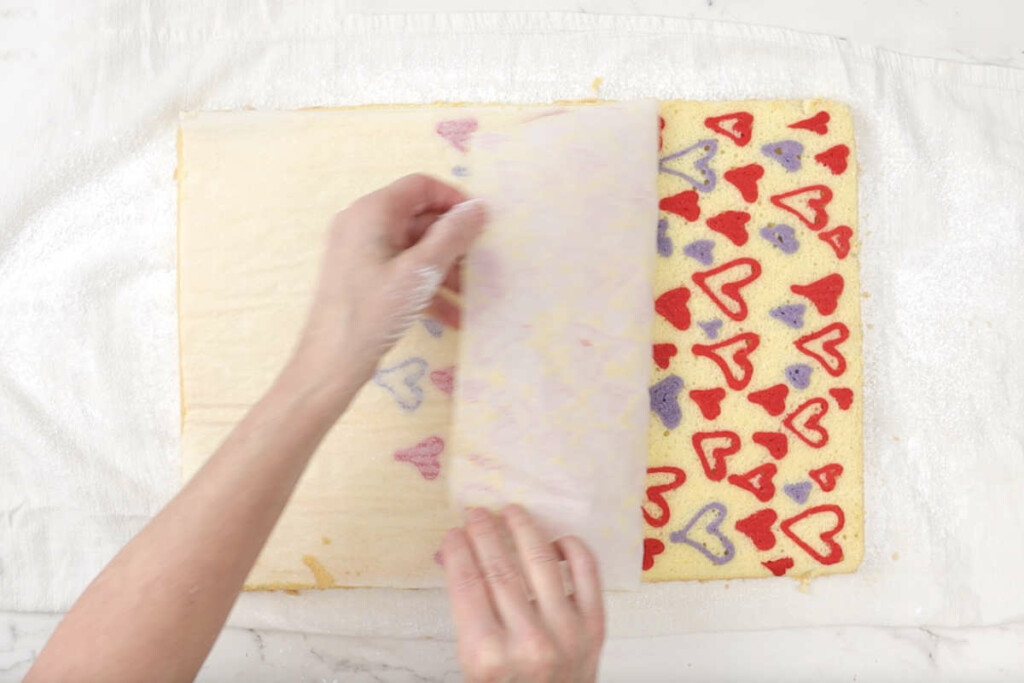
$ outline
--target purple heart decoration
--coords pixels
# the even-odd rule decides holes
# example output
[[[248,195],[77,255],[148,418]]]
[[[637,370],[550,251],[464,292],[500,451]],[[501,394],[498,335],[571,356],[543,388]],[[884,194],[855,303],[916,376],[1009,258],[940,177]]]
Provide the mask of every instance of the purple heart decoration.
[[[709,192],[714,190],[717,180],[714,170],[710,168],[709,162],[717,152],[717,141],[713,139],[704,139],[680,151],[661,158],[659,165],[659,171],[682,178],[694,186],[698,191]],[[694,162],[691,157],[698,157]]]
[[[713,261],[712,251],[715,245],[711,240],[701,239],[688,244],[682,249],[685,255],[695,259],[699,262],[706,266],[712,265]]]
[[[790,225],[781,224],[777,225],[767,226],[760,229],[760,235],[774,246],[786,254],[794,254],[799,248],[799,243],[796,237],[794,229]]]
[[[465,177],[469,175],[469,171],[467,167],[461,165],[457,165],[451,168],[452,175],[456,177]]]
[[[788,326],[795,329],[802,328],[804,324],[803,316],[807,307],[803,304],[792,304],[788,305],[784,305],[774,308],[769,311],[769,315],[774,318],[781,321]]]
[[[421,323],[430,335],[435,338],[440,338],[443,333],[443,325],[438,321],[431,318],[421,318]]]
[[[664,425],[668,429],[673,429],[681,423],[681,410],[678,400],[678,395],[683,387],[683,380],[675,375],[670,375],[649,388],[651,410],[658,415]]]
[[[657,233],[657,250],[660,256],[664,257],[668,257],[672,255],[673,247],[673,241],[667,236],[668,222],[666,219],[663,218],[658,220]]]
[[[698,322],[698,324],[705,333],[709,339],[713,340],[717,339],[721,330],[723,323],[722,319],[715,319],[710,321]]]
[[[809,497],[812,487],[812,483],[807,481],[797,483],[784,485],[783,490],[791,499],[801,505],[805,504]]]
[[[672,533],[669,539],[675,543],[684,543],[696,549],[716,565],[723,565],[730,561],[735,555],[735,548],[733,543],[721,532],[720,528],[727,515],[726,507],[722,503],[714,502],[704,505],[682,529]],[[690,532],[697,525],[697,531],[718,541],[721,546],[721,552],[715,552],[709,547],[706,540],[701,540],[691,537]]]
[[[789,172],[794,172],[800,169],[801,163],[800,158],[804,150],[803,145],[797,141],[791,140],[783,140],[776,142],[767,144],[762,146],[761,150],[764,155],[777,161]]]
[[[812,369],[809,365],[803,364],[795,364],[788,366],[785,370],[785,374],[788,381],[794,388],[802,390],[807,388],[810,383],[810,377]]]
[[[403,409],[408,412],[414,412],[422,402],[424,394],[423,389],[417,384],[425,373],[428,366],[427,361],[418,357],[412,357],[392,367],[380,369],[374,376],[374,382],[388,391]]]

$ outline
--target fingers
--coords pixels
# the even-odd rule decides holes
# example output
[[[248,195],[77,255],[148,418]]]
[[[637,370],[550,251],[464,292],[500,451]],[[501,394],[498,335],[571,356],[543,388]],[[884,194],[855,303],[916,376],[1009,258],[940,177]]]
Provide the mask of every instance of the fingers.
[[[422,174],[410,174],[369,195],[375,199],[382,200],[390,216],[396,219],[406,219],[426,213],[443,214],[457,204],[466,201],[467,197],[456,188],[432,177]]]
[[[569,565],[573,588],[574,600],[592,638],[598,643],[603,642],[605,618],[601,583],[596,559],[584,542],[574,535],[561,538],[557,543]]]
[[[570,603],[566,596],[560,565],[561,555],[556,546],[546,540],[540,529],[526,511],[520,505],[511,505],[505,509],[503,513],[511,530],[522,566],[542,612],[557,623],[568,624],[573,618],[573,611]]]
[[[521,633],[533,631],[537,624],[537,618],[530,604],[525,585],[516,560],[502,538],[497,522],[490,512],[482,508],[474,508],[469,511],[467,528],[472,547],[501,619],[512,631]]]
[[[500,623],[494,609],[484,577],[480,570],[465,531],[460,527],[448,532],[443,541],[442,546],[443,565],[454,619],[459,631],[459,638],[469,643],[474,643],[489,639],[500,632]]]
[[[401,258],[411,260],[418,267],[434,267],[446,275],[460,257],[464,255],[472,243],[481,233],[487,217],[482,200],[474,199],[456,205],[430,226],[419,241],[402,254]]]

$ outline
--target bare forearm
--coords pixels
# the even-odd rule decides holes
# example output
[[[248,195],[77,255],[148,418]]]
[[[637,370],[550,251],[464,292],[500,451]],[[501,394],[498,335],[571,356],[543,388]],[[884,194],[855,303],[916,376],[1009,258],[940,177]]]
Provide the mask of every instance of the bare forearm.
[[[486,212],[456,189],[426,177],[413,174],[361,199],[336,216],[329,231],[321,277],[295,358],[268,394],[254,407],[213,456],[171,503],[116,557],[82,595],[44,649],[27,679],[33,681],[70,680],[188,680],[197,673],[248,574],[314,450],[383,355],[424,309],[451,325],[457,322],[457,314],[431,298],[443,282],[457,290],[458,272],[453,267],[482,229]]]
[[[193,678],[212,645],[250,569],[291,494],[312,453],[358,388],[359,379],[355,377],[323,387],[298,363],[293,363],[266,396],[254,407],[212,457],[170,504],[115,558],[79,599],[39,658],[29,680],[77,679],[182,680]]]

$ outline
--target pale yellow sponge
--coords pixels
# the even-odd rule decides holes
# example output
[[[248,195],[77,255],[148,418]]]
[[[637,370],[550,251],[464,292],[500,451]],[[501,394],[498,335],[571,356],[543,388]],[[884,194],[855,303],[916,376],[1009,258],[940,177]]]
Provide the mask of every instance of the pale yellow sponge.
[[[652,378],[644,576],[647,581],[752,577],[776,575],[803,577],[856,570],[863,554],[862,421],[859,286],[855,241],[857,230],[856,168],[852,123],[848,108],[832,101],[761,101],[708,103],[673,101],[660,105],[663,123],[659,183],[660,210]]]

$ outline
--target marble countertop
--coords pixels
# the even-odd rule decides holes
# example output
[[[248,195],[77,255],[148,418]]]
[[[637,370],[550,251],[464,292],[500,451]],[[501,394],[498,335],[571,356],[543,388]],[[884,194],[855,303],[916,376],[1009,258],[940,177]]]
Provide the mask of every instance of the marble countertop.
[[[732,681],[752,680],[827,681],[925,680],[930,681],[1024,681],[1024,622],[981,628],[900,628],[869,626],[694,634],[648,639],[613,640],[605,646],[601,679],[609,681],[665,680]],[[819,0],[499,0],[488,2],[471,0],[352,0],[340,2],[352,12],[399,12],[497,10],[554,10],[583,12],[666,15],[769,25],[825,34],[910,54],[972,63],[1024,68],[1024,3],[1001,0],[870,0],[824,3]],[[224,630],[198,679],[209,681],[454,681],[460,678],[452,642],[341,637],[231,628]],[[0,613],[0,680],[20,680],[58,622],[59,615]]]

